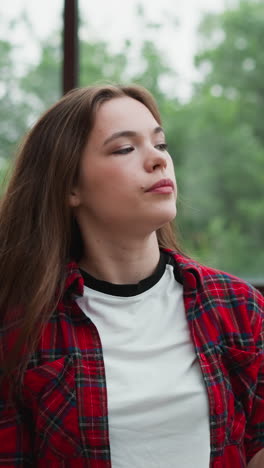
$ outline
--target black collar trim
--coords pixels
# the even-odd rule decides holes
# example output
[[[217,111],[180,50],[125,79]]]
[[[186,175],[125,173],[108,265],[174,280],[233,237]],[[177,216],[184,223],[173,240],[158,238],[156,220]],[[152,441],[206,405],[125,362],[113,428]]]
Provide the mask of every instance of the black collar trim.
[[[161,251],[160,254],[160,259],[157,267],[154,273],[150,276],[144,279],[136,284],[115,284],[100,280],[92,276],[82,269],[80,271],[83,277],[84,281],[84,285],[90,288],[100,292],[114,296],[127,297],[135,296],[140,294],[146,291],[151,288],[160,280],[163,275],[165,271],[166,265],[170,263],[175,267],[175,262],[173,258],[169,253]]]

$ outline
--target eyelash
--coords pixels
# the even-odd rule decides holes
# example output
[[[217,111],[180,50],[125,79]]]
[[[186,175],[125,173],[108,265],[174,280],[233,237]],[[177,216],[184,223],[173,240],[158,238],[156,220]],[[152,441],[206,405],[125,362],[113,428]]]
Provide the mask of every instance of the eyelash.
[[[157,149],[158,149],[162,151],[167,151],[168,147],[168,144],[166,143],[162,143],[155,146]]]
[[[131,146],[128,147],[122,148],[112,152],[114,153],[111,154],[127,154],[135,149]],[[156,145],[155,148],[161,151],[167,151],[168,147],[168,144],[166,143],[163,143]]]

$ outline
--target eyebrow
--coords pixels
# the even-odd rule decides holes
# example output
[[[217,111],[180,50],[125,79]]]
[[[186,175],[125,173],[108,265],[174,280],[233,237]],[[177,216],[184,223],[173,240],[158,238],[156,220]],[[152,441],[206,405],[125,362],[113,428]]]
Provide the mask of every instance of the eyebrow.
[[[112,141],[119,138],[124,137],[135,137],[139,134],[137,132],[128,130],[123,130],[125,131],[121,131],[113,133],[113,134],[104,141],[103,146]],[[153,134],[164,133],[164,131],[162,127],[158,126],[159,127],[154,128],[153,133],[152,131]]]

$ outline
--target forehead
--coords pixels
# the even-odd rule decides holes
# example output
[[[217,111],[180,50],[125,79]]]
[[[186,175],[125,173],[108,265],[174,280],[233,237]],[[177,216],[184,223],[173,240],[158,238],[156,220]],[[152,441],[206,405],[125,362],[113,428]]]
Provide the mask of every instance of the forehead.
[[[118,97],[105,102],[98,108],[93,131],[102,133],[106,133],[127,130],[138,131],[147,129],[151,130],[159,124],[147,107],[143,104],[135,99],[128,97]]]

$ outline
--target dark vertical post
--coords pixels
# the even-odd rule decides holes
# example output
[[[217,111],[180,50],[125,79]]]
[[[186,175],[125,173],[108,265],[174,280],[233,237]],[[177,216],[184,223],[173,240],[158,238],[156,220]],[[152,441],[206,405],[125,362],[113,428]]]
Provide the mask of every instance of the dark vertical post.
[[[70,90],[78,86],[79,65],[79,61],[78,28],[78,0],[64,0],[64,19],[63,42],[63,94],[67,93]]]

